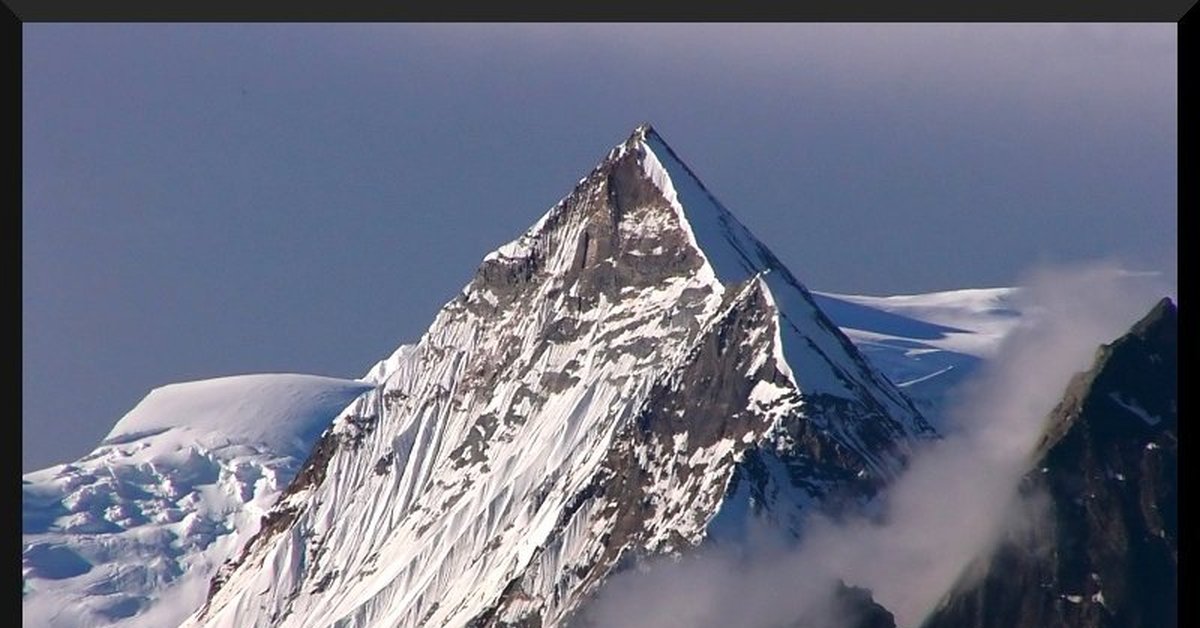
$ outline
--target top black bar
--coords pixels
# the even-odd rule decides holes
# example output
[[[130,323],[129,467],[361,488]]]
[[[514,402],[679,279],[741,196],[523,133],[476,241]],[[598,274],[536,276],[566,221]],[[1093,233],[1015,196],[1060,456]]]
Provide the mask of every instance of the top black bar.
[[[946,0],[902,3],[891,0],[825,0],[821,2],[794,0],[782,8],[779,3],[754,2],[690,3],[681,12],[679,3],[641,0],[635,3],[605,2],[560,2],[551,7],[508,3],[406,2],[371,0],[316,2],[312,1],[212,0],[2,0],[22,22],[374,22],[378,21],[509,22],[604,21],[698,22],[707,21],[755,22],[771,21],[886,22],[1178,22],[1198,0],[1095,0],[1080,2],[1024,0]]]

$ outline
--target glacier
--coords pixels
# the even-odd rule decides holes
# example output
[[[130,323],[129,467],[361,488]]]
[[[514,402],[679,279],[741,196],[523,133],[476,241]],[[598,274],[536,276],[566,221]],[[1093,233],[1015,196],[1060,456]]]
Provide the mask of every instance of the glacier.
[[[73,627],[124,625],[153,626],[177,625],[203,601],[211,575],[224,558],[241,546],[301,465],[314,439],[351,400],[372,387],[360,381],[296,374],[255,374],[173,384],[154,390],[118,422],[95,450],[77,461],[25,474],[22,481],[22,622],[24,626]]]

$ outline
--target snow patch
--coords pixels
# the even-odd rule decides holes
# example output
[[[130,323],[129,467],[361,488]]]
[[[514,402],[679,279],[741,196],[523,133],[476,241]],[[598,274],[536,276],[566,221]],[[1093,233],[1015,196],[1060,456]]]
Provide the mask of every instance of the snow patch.
[[[1161,418],[1150,414],[1134,400],[1126,401],[1122,399],[1119,393],[1115,392],[1109,392],[1108,397],[1118,405],[1132,413],[1146,423],[1151,426],[1157,425],[1161,420]]]
[[[365,382],[301,374],[251,374],[172,384],[153,390],[115,425],[102,444],[125,444],[139,439],[149,445],[138,452],[138,459],[148,460],[156,455],[183,448],[194,443],[213,450],[242,443],[258,445],[278,454],[304,458],[318,434],[328,426],[329,419],[356,397],[374,386]]]
[[[22,483],[24,589],[22,612],[24,625],[63,627],[176,625],[202,603],[215,569],[257,531],[260,519],[301,465],[319,434],[347,404],[371,386],[358,381],[303,375],[267,375],[229,377],[170,385],[154,390],[118,422],[102,445],[79,461],[26,474]]]

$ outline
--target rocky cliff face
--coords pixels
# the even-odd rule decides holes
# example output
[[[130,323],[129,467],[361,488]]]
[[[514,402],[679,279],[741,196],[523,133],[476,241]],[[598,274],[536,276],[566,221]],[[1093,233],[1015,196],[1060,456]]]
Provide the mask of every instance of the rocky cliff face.
[[[719,534],[737,534],[748,516],[761,515],[794,529],[807,509],[834,501],[866,499],[901,468],[914,440],[932,437],[932,430],[902,393],[866,361],[814,303],[807,289],[711,195],[653,130],[640,126],[527,233],[485,257],[474,278],[438,315],[425,336],[371,370],[377,386],[342,412],[250,543],[214,579],[207,602],[188,624],[215,626],[562,626],[614,568],[647,555],[680,552]]]
[[[974,577],[960,585],[926,624],[927,628],[1015,627],[1122,628],[1176,626],[1178,602],[1177,349],[1177,309],[1165,298],[1123,338],[1101,348],[1093,369],[1076,377],[1052,415],[1034,465],[1021,486],[1023,493],[1048,497],[1047,513],[1038,524],[1010,534],[994,553],[973,565]]]

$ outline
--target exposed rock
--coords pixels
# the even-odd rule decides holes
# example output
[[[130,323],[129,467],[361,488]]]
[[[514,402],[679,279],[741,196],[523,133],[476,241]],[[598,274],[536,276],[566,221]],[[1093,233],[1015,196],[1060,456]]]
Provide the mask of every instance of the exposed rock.
[[[1124,336],[1100,349],[1093,369],[1074,378],[1063,399],[1051,416],[1033,468],[1024,479],[1022,493],[1049,496],[1048,513],[1039,524],[1013,531],[991,555],[981,558],[964,581],[925,624],[926,628],[1038,628],[1048,626],[1068,628],[1146,628],[1178,625],[1177,307],[1165,298]]]

